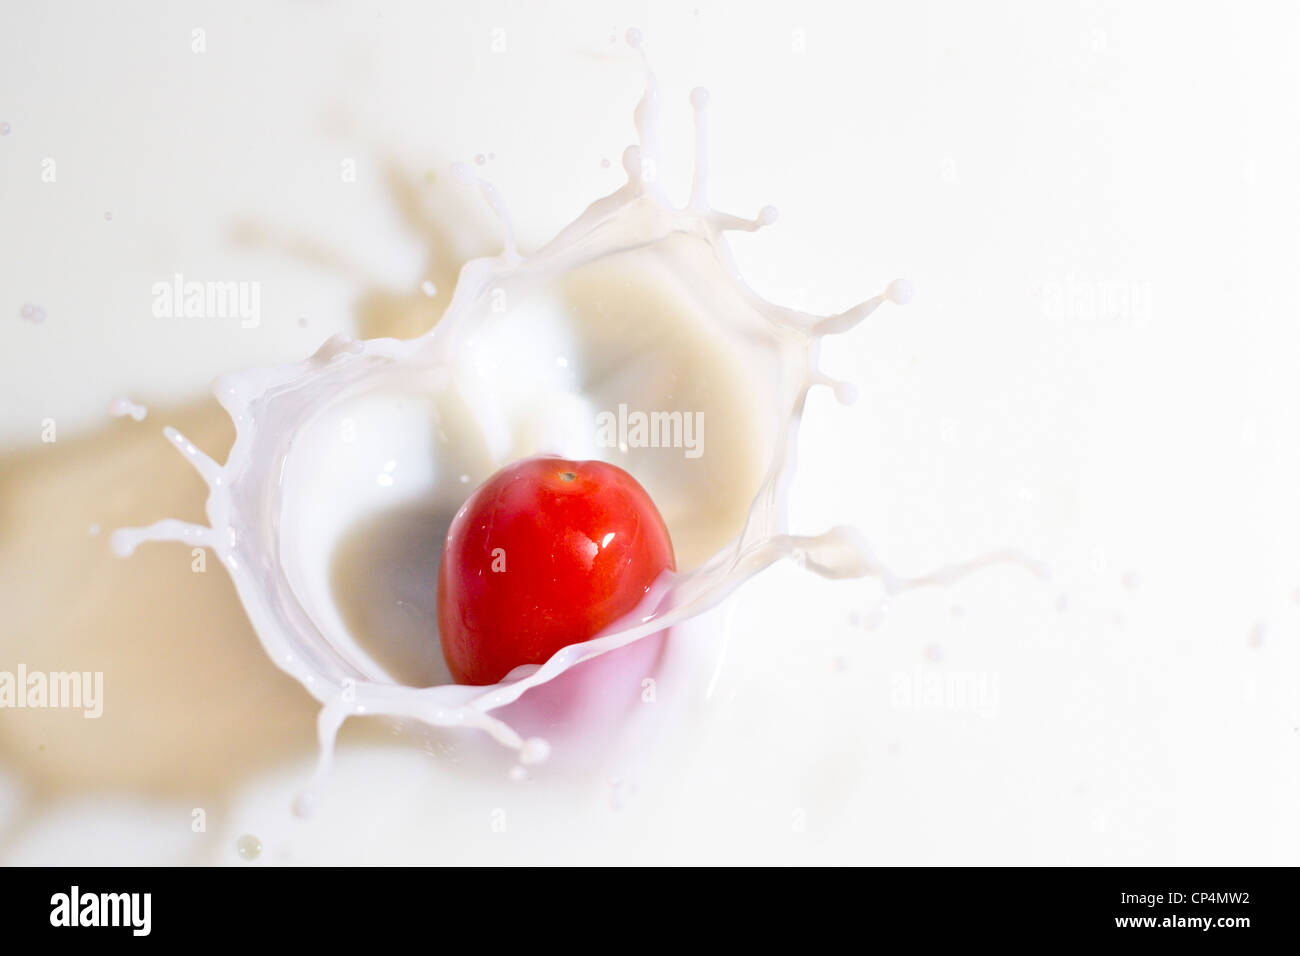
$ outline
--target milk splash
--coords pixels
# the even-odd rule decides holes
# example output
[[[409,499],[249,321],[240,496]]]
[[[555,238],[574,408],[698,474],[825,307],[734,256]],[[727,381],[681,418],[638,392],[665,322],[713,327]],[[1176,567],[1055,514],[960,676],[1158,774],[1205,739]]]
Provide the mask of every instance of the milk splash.
[[[796,434],[809,389],[828,385],[842,403],[854,400],[852,387],[824,376],[816,364],[822,338],[851,329],[887,301],[905,305],[913,293],[904,279],[840,315],[813,315],[767,303],[740,279],[724,235],[727,231],[755,231],[776,221],[776,210],[766,206],[754,219],[719,212],[709,205],[706,135],[707,92],[699,88],[691,93],[696,135],[693,182],[686,206],[672,206],[653,175],[660,163],[657,141],[658,89],[636,29],[626,35],[645,63],[645,89],[634,114],[638,142],[622,155],[627,183],[590,206],[538,252],[521,255],[509,216],[497,189],[460,164],[454,169],[461,179],[477,186],[502,223],[505,243],[500,254],[465,263],[445,315],[425,334],[412,340],[331,338],[305,362],[225,376],[213,385],[237,430],[227,463],[220,465],[172,427],[163,432],[208,484],[207,526],[166,519],[144,528],[122,528],[111,536],[114,552],[126,557],[143,541],[175,541],[212,550],[227,569],[263,647],[275,663],[301,683],[322,705],[318,719],[319,759],[312,785],[296,801],[299,812],[307,813],[331,767],[336,733],[348,716],[383,715],[444,727],[477,728],[516,752],[521,764],[544,760],[551,749],[546,739],[524,737],[492,713],[578,664],[672,627],[717,604],[764,567],[789,556],[826,578],[878,576],[889,592],[947,582],[976,563],[911,580],[898,579],[874,559],[858,532],[842,526],[809,538],[788,533],[786,498],[795,463]],[[382,380],[416,381],[419,387],[456,390],[471,381],[461,356],[482,320],[486,302],[501,288],[543,280],[606,257],[653,247],[672,263],[677,250],[693,250],[708,269],[692,278],[718,324],[748,322],[741,337],[786,378],[770,388],[776,397],[765,471],[740,533],[698,568],[662,579],[635,613],[593,639],[563,648],[542,666],[520,668],[490,687],[447,685],[417,688],[386,681],[332,645],[285,573],[282,557],[283,469],[298,429],[324,407]],[[461,501],[468,491],[462,475],[456,493]]]

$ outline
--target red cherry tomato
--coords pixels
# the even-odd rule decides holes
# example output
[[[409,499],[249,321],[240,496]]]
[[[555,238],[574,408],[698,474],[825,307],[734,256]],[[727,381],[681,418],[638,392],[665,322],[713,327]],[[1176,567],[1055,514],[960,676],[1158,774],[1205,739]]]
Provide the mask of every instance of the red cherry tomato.
[[[524,460],[503,468],[472,494],[453,520],[444,545],[438,579],[438,624],[443,653],[457,683],[480,685],[496,683],[521,664],[542,664],[563,646],[587,640],[636,607],[662,572],[676,568],[667,526],[645,490],[625,470],[600,461],[578,462],[546,457]]]

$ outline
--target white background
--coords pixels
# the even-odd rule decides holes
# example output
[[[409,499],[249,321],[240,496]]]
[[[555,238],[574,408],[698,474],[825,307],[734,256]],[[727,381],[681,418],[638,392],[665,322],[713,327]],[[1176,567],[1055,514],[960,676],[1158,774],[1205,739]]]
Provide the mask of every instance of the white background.
[[[862,400],[845,410],[824,394],[811,400],[793,512],[799,531],[854,522],[899,571],[913,573],[1010,546],[1038,555],[1053,571],[1050,583],[1009,567],[895,601],[873,629],[874,584],[821,582],[782,566],[740,593],[719,692],[668,740],[658,771],[629,784],[600,769],[572,782],[511,783],[354,733],[320,819],[294,823],[284,808],[310,766],[310,709],[272,668],[246,652],[241,665],[306,718],[286,759],[228,781],[153,786],[151,774],[80,774],[57,767],[58,730],[37,741],[0,711],[2,848],[7,862],[237,861],[234,838],[253,831],[268,847],[260,861],[839,861],[897,863],[1295,863],[1298,849],[1300,496],[1296,322],[1300,146],[1296,7],[1282,3],[656,3],[7,3],[0,24],[0,296],[0,490],[5,515],[26,514],[29,538],[4,550],[3,604],[10,607],[74,546],[87,582],[115,573],[105,547],[32,532],[58,523],[16,497],[48,417],[70,438],[123,428],[152,434],[221,372],[304,357],[330,332],[368,333],[367,316],[409,313],[410,333],[428,318],[418,284],[432,276],[444,296],[460,259],[496,249],[495,226],[474,195],[451,184],[446,164],[481,154],[513,210],[525,249],[544,241],[594,197],[616,187],[642,77],[622,31],[639,24],[663,86],[668,185],[686,196],[692,86],[711,88],[715,203],[730,210],[782,209],[777,227],[734,243],[745,276],[770,299],[823,311],[844,308],[904,274],[919,293],[826,347],[826,369],[858,383]],[[173,275],[262,283],[262,324],[154,318],[150,287]],[[5,625],[5,668],[72,634],[93,646],[96,614],[60,614],[61,591]],[[217,721],[165,739],[141,731],[139,761],[165,764],[170,753],[238,754]],[[908,700],[900,688],[948,673],[996,689],[983,703]],[[155,408],[145,424],[106,422],[107,402],[124,393]],[[161,654],[150,689],[187,679]],[[188,826],[195,806],[214,807],[203,841]],[[42,324],[19,317],[26,302],[45,309]],[[513,821],[503,834],[489,826],[502,806]]]

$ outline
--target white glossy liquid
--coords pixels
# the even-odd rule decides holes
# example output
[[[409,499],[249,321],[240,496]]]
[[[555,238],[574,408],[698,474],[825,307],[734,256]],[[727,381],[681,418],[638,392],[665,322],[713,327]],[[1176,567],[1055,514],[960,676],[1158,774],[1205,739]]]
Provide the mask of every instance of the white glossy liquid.
[[[828,578],[880,574],[892,589],[940,582],[963,569],[899,583],[874,561],[856,532],[841,527],[810,538],[788,534],[785,504],[798,425],[809,388],[829,384],[841,400],[852,400],[852,389],[825,377],[816,366],[821,338],[853,327],[885,301],[906,302],[912,293],[903,280],[841,315],[815,316],[765,303],[738,278],[724,235],[727,230],[753,231],[776,220],[770,207],[751,220],[718,212],[708,205],[704,90],[692,93],[697,132],[694,184],[686,207],[672,206],[652,174],[663,165],[655,144],[658,89],[647,66],[647,89],[635,112],[639,142],[623,154],[627,184],[593,204],[540,251],[522,256],[496,188],[459,166],[458,174],[477,185],[502,219],[506,236],[502,254],[466,263],[445,316],[430,332],[412,341],[332,339],[304,363],[225,377],[215,387],[238,435],[226,465],[218,465],[173,428],[165,433],[209,484],[208,527],[170,520],[113,533],[113,549],[125,556],[144,540],[176,540],[212,549],[227,568],[267,654],[320,700],[318,786],[328,774],[338,726],[350,715],[383,715],[436,725],[481,729],[531,764],[549,755],[547,740],[524,736],[496,713],[577,666],[693,619],[772,562],[791,556]],[[626,468],[645,485],[665,516],[678,554],[680,573],[664,577],[635,612],[594,639],[564,648],[541,667],[520,668],[492,688],[439,683],[438,662],[419,641],[438,647],[430,618],[428,566],[412,562],[432,545],[472,487],[509,461],[540,452],[608,459]],[[595,414],[619,406],[701,412],[708,423],[707,452],[692,460],[675,449],[595,447]],[[297,805],[305,813],[316,797],[308,790]],[[396,528],[410,529],[409,539],[393,541]],[[373,560],[390,543],[387,562]]]

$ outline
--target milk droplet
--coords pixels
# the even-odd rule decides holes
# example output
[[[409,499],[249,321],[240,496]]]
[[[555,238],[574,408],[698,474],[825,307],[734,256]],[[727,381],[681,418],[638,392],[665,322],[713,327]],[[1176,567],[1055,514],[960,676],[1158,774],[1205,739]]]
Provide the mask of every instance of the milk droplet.
[[[475,155],[474,160],[475,163],[480,166],[485,164],[487,160],[485,155],[481,153]]]
[[[236,849],[240,857],[245,860],[253,860],[260,856],[263,848],[261,841],[256,836],[249,834],[240,837],[236,842]]]
[[[914,295],[914,288],[912,283],[905,279],[894,279],[886,288],[885,296],[892,302],[899,305],[906,305],[911,301]]]
[[[421,284],[421,290],[425,296],[432,298],[437,295],[437,288],[433,281],[426,279]]]
[[[524,742],[519,752],[519,758],[522,764],[535,764],[546,760],[550,752],[550,744],[542,738],[530,738]]]
[[[148,410],[146,406],[135,403],[125,397],[119,397],[111,402],[108,411],[111,417],[130,417],[138,422],[142,421],[146,418]]]
[[[135,551],[135,545],[133,536],[127,532],[127,529],[117,529],[110,536],[110,548],[118,557],[129,557]]]

